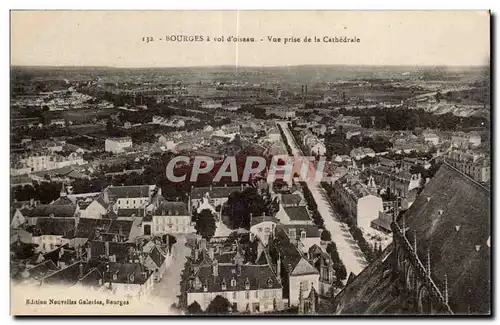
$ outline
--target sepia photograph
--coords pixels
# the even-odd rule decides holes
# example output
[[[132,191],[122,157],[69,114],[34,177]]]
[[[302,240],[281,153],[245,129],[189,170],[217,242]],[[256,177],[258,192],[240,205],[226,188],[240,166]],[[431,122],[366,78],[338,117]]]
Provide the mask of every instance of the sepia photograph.
[[[10,10],[10,220],[10,313],[14,316],[117,315],[199,317],[234,316],[492,316],[492,206],[491,13],[487,11],[244,11],[193,11]]]

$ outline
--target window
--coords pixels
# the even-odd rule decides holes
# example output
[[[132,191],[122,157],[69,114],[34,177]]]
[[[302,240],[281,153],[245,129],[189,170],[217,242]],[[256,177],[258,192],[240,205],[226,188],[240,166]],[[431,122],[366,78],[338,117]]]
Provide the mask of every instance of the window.
[[[262,232],[262,227],[258,227],[258,232]]]
[[[309,290],[309,283],[308,281],[304,281],[303,283],[302,281],[302,289],[305,293],[306,292]]]
[[[306,233],[303,229],[301,232],[301,239],[305,239],[306,237]]]
[[[231,287],[235,287],[236,285],[236,280],[233,278],[231,281]],[[235,273],[235,270],[233,269],[234,272],[232,273]]]
[[[232,295],[233,300],[236,300],[237,298],[237,293],[235,290]]]
[[[248,300],[250,298],[250,294],[249,291],[246,291],[245,294],[245,298]]]
[[[258,299],[259,297],[259,292],[257,289],[255,292],[255,298]]]
[[[265,228],[265,233],[270,233],[270,228],[268,227]]]

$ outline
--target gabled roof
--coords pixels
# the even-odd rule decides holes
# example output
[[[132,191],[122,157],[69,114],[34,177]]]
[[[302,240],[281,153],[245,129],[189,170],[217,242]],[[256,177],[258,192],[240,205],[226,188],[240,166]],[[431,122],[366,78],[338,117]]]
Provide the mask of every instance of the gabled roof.
[[[187,292],[204,292],[203,286],[207,285],[207,292],[222,292],[222,285],[225,280],[227,291],[245,291],[246,289],[245,282],[250,286],[248,290],[271,289],[278,289],[282,287],[273,271],[269,265],[241,265],[241,270],[239,273],[237,265],[227,264],[218,264],[218,275],[214,277],[212,266],[205,266],[201,267],[194,277],[200,280],[202,287],[197,288],[193,285]],[[234,286],[230,285],[233,278],[235,281]]]
[[[22,273],[26,273],[30,279],[37,280],[41,280],[45,277],[59,270],[59,268],[55,265],[53,261],[49,260],[47,260],[31,268],[26,270],[20,274],[17,275],[17,277],[21,276],[24,277]]]
[[[305,258],[301,258],[290,274],[290,276],[295,276],[313,274],[318,274],[318,270],[311,265]]]
[[[166,256],[159,250],[157,246],[154,246],[149,255],[158,268],[161,267],[164,262],[166,258]]]
[[[35,233],[34,235],[64,235],[71,230],[75,228],[75,219],[71,218],[72,219],[60,218],[61,219],[55,218],[38,218],[35,227],[39,233]]]
[[[187,205],[183,202],[164,201],[159,204],[158,208],[154,211],[154,215],[168,216],[177,215],[186,216],[184,215],[189,215]]]
[[[48,217],[52,215],[56,218],[66,218],[73,217],[76,212],[77,206],[73,204],[57,205],[52,205],[38,205],[33,208],[29,210],[23,210],[23,216],[24,215],[30,217]],[[26,215],[24,212],[26,211]]]
[[[136,185],[132,186],[109,186],[106,190],[110,199],[110,200],[122,198],[144,198],[149,197],[150,191],[150,185]]]

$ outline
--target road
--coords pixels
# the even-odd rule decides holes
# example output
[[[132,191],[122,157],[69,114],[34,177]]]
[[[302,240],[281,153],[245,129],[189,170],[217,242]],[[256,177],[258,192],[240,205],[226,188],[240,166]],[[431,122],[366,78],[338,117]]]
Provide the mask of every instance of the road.
[[[352,273],[356,275],[360,273],[368,264],[362,252],[350,233],[347,225],[339,220],[340,218],[331,205],[324,190],[321,185],[313,180],[308,180],[306,183],[318,207],[318,210],[324,221],[325,228],[331,233],[332,241],[336,244],[339,255],[345,266],[348,274]],[[278,122],[282,128],[294,156],[304,156],[289,129],[287,122]],[[315,175],[314,164],[310,164],[311,175]]]
[[[186,238],[183,236],[176,236],[177,241],[173,246],[173,255],[171,264],[168,267],[164,274],[161,282],[155,284],[152,294],[153,296],[158,298],[164,302],[168,309],[173,303],[177,304],[178,300],[177,295],[180,295],[180,289],[181,273],[184,267],[187,258],[191,253],[191,249],[186,244]]]

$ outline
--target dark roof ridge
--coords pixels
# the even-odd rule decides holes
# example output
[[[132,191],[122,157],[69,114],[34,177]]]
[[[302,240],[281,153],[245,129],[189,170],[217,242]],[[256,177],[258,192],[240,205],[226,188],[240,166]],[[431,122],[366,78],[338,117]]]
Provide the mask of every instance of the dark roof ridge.
[[[487,187],[480,183],[475,180],[466,174],[462,172],[456,168],[449,164],[444,161],[443,166],[445,166],[449,168],[450,170],[455,172],[463,178],[467,180],[471,183],[490,194],[490,189],[487,188]]]

